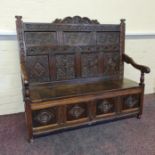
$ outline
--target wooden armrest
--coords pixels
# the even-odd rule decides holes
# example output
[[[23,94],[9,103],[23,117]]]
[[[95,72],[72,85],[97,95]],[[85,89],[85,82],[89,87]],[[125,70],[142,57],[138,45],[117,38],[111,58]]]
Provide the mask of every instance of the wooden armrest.
[[[28,84],[29,82],[28,75],[24,65],[22,63],[21,65],[21,69],[22,79],[24,84]]]
[[[123,54],[123,61],[129,64],[130,64],[135,68],[139,70],[143,73],[150,73],[150,68],[146,66],[137,64],[132,58],[125,54]]]
[[[27,72],[25,67],[24,64],[21,63],[21,71],[22,77],[23,89],[23,93],[24,101],[27,101],[25,102],[30,101],[30,97],[29,86],[29,81]]]

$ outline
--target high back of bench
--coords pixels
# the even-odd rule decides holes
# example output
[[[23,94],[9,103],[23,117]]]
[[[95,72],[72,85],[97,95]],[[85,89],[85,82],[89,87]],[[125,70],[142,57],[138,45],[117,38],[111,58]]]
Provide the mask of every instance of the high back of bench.
[[[29,82],[38,84],[43,83],[60,82],[67,82],[79,80],[87,80],[85,81],[101,79],[106,80],[121,80],[123,77],[123,71],[124,69],[122,59],[122,53],[124,52],[125,26],[124,20],[121,20],[121,24],[101,24],[96,20],[91,20],[85,17],[83,18],[78,16],[72,17],[67,17],[63,19],[57,19],[51,23],[26,23],[22,21],[21,16],[18,16],[16,21],[17,27],[18,37],[20,44],[20,53],[21,65],[27,70]]]

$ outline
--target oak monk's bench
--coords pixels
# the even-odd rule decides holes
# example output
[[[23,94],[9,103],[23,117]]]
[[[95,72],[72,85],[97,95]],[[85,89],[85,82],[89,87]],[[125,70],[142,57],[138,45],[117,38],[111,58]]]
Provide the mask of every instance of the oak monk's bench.
[[[96,20],[91,20],[85,17],[83,18],[78,16],[72,17],[67,17],[63,19],[57,19],[51,23],[37,23],[23,22],[21,16],[16,16],[16,23],[20,52],[20,61],[22,77],[23,91],[25,106],[25,112],[30,142],[35,137],[56,131],[80,126],[90,124],[94,124],[99,122],[134,116],[141,117],[143,107],[144,85],[144,73],[148,73],[151,71],[148,67],[136,64],[133,59],[126,55],[124,50],[125,38],[125,21],[123,18],[120,24],[101,24]],[[124,78],[124,62],[128,63],[140,71],[140,82],[138,83]]]

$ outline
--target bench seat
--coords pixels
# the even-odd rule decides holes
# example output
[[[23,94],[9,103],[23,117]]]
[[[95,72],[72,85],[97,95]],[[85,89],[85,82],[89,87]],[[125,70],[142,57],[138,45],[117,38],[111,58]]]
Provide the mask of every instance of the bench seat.
[[[30,97],[33,103],[34,102],[39,102],[57,99],[62,98],[66,98],[76,96],[83,96],[93,94],[104,93],[110,91],[115,91],[129,89],[134,88],[138,88],[139,86],[139,84],[138,83],[128,79],[124,79],[122,80],[109,81],[101,80],[97,80],[92,82],[87,82],[84,80],[77,80],[70,82],[57,82],[53,83],[35,84],[31,84],[29,88],[30,88]]]

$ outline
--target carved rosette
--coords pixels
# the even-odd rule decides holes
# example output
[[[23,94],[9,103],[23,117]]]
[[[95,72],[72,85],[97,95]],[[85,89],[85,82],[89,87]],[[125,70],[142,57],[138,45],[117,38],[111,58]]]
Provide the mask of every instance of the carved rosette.
[[[46,124],[48,124],[51,120],[55,118],[54,112],[53,114],[51,111],[47,110],[43,110],[41,111],[35,116],[35,120],[39,123],[43,125]]]
[[[78,118],[84,113],[85,109],[77,105],[76,105],[72,107],[69,112],[70,115],[77,119]]]
[[[53,108],[49,108],[38,110],[36,110],[32,111],[32,121],[33,127],[39,127],[43,126],[48,125],[56,124],[58,120],[57,119],[58,112],[57,107],[51,107]]]
[[[73,17],[67,17],[63,19],[57,19],[51,23],[55,24],[98,24],[100,23],[96,20],[92,20],[86,17],[75,16]]]
[[[115,111],[115,109],[114,100],[112,99],[105,99],[97,101],[96,108],[96,115],[100,115],[108,113],[111,113]]]
[[[109,101],[105,100],[101,102],[98,107],[103,113],[108,113],[111,109],[113,106]]]
[[[126,107],[131,108],[136,107],[134,106],[138,105],[138,99],[136,97],[129,95],[131,96],[126,97],[124,103]]]

